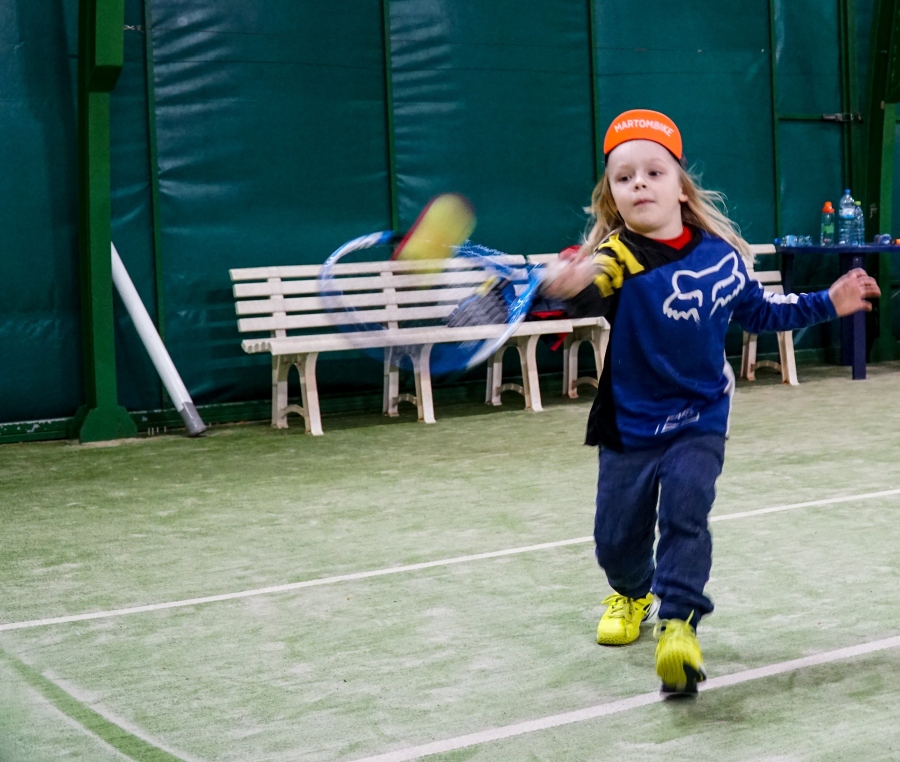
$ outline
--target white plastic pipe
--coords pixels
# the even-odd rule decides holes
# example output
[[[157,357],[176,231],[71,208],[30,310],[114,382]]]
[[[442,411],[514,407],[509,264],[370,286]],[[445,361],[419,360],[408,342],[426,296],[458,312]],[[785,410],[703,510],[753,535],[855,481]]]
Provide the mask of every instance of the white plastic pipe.
[[[191,398],[124,266],[114,244],[111,245],[113,282],[164,385],[177,410],[184,421],[190,436],[196,436],[205,431],[206,427],[196,410]]]

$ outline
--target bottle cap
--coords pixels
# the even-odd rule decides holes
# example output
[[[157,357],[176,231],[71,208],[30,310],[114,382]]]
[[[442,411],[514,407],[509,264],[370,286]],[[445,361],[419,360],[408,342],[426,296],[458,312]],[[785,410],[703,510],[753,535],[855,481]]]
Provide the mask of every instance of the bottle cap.
[[[831,201],[826,201],[823,207],[822,212],[825,213],[834,213],[834,209]]]
[[[853,202],[857,206],[861,206],[861,201],[858,200]]]

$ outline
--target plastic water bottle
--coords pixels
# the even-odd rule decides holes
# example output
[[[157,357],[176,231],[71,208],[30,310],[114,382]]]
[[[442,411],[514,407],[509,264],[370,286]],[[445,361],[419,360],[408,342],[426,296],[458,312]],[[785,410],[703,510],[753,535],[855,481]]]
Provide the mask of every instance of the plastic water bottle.
[[[840,245],[852,245],[854,238],[853,232],[856,210],[856,206],[848,188],[844,193],[840,200],[837,212],[837,243]]]
[[[835,211],[830,201],[826,201],[823,207],[822,212],[820,235],[820,240],[819,242],[821,246],[830,246],[835,244]]]
[[[854,235],[853,244],[860,246],[865,245],[865,223],[864,214],[862,210],[860,201],[855,201],[854,220]]]

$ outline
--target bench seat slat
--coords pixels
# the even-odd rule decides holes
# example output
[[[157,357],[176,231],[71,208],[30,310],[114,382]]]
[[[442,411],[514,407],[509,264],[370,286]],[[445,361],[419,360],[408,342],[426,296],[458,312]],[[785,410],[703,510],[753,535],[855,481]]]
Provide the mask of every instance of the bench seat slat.
[[[397,346],[450,343],[483,340],[498,337],[503,331],[506,325],[470,326],[452,328],[443,325],[434,327],[388,329],[380,331],[357,332],[274,338],[247,339],[242,342],[243,349],[248,353],[270,352],[275,355],[289,355],[313,352],[336,351]],[[566,333],[572,330],[571,320],[548,320],[522,323],[512,335],[536,335]]]

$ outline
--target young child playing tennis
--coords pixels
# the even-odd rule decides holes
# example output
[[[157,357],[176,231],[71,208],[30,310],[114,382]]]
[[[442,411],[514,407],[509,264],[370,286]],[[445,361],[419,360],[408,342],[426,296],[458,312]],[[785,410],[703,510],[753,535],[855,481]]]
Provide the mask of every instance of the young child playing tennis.
[[[592,196],[593,227],[581,251],[549,272],[546,295],[565,300],[572,315],[606,316],[612,328],[597,396],[589,415],[586,443],[600,447],[595,526],[596,555],[614,593],[603,601],[608,606],[597,628],[598,644],[621,645],[638,639],[641,623],[658,611],[656,662],[663,693],[692,694],[707,676],[695,628],[714,606],[703,590],[710,576],[712,547],[708,521],[722,464],[735,378],[725,357],[725,334],[732,317],[751,333],[793,330],[872,307],[865,299],[881,295],[875,281],[858,268],[840,278],[825,292],[784,296],[768,293],[748,275],[749,246],[718,207],[722,195],[701,189],[686,169],[679,128],[666,115],[646,110],[633,110],[616,117],[604,138],[605,171]],[[655,562],[653,550],[657,517],[660,533]]]

